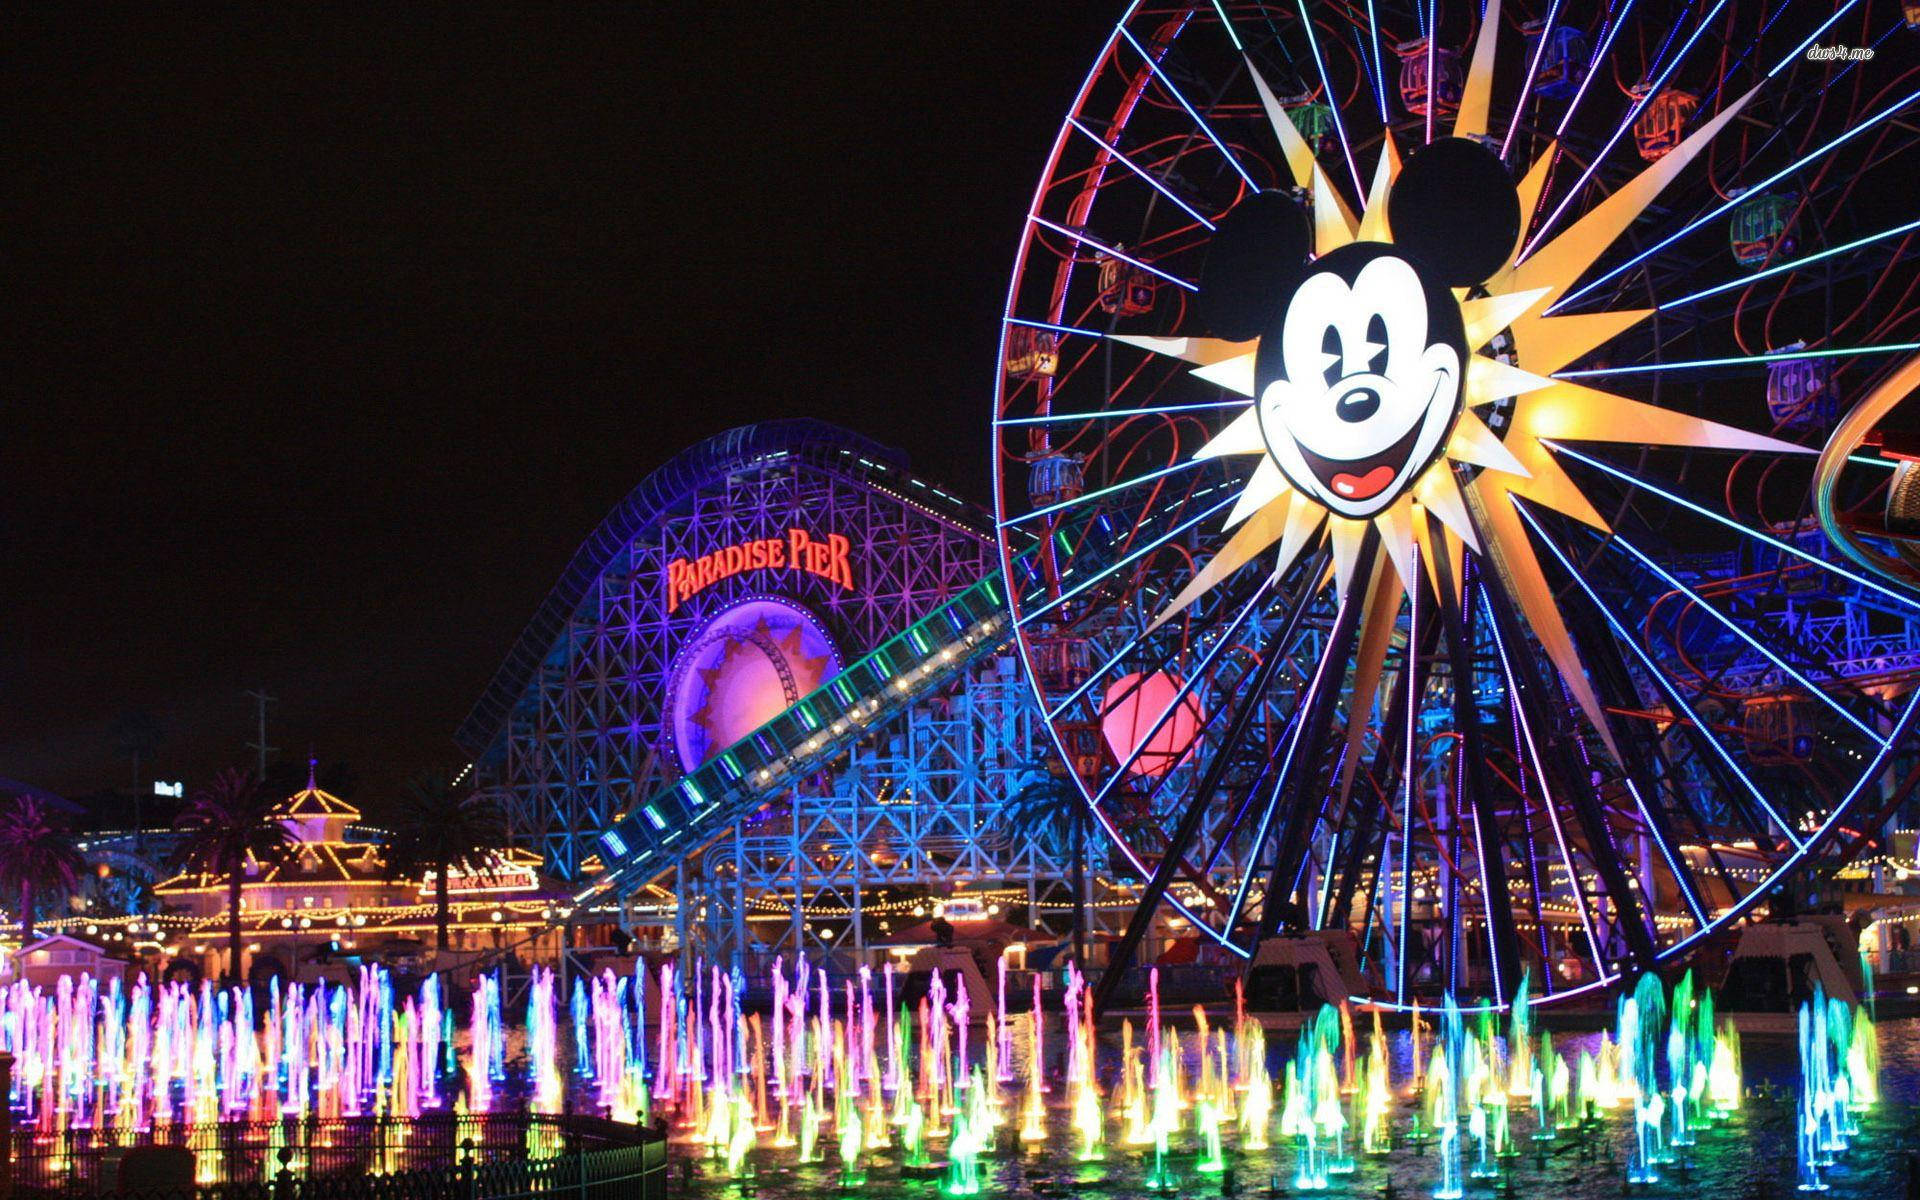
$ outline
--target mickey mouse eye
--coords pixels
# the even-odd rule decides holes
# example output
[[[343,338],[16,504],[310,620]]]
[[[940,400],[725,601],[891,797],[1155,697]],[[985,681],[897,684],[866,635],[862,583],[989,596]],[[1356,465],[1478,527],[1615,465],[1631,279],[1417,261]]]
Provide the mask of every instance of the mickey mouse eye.
[[[1367,340],[1367,349],[1371,352],[1368,364],[1368,370],[1375,375],[1385,375],[1388,357],[1388,337],[1386,324],[1382,314],[1376,313],[1369,318],[1366,336]]]
[[[1337,384],[1343,374],[1342,365],[1342,351],[1340,337],[1336,326],[1330,325],[1325,328],[1321,350],[1323,374],[1326,385],[1330,388]]]

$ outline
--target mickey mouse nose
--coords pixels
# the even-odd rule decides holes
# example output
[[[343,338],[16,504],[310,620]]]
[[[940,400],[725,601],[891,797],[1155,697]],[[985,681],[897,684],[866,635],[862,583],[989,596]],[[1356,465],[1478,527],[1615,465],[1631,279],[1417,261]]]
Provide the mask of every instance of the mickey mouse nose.
[[[1370,387],[1361,386],[1350,389],[1339,398],[1336,404],[1336,413],[1343,420],[1350,423],[1362,423],[1376,414],[1381,405],[1381,399],[1378,392]]]

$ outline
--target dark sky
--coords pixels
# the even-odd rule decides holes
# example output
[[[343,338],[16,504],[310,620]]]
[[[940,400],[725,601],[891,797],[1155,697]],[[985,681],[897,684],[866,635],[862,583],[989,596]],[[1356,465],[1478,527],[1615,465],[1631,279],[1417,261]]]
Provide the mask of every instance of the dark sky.
[[[278,695],[271,738],[284,752],[352,763],[372,796],[423,765],[458,761],[449,736],[579,540],[648,470],[694,439],[759,418],[806,415],[835,419],[909,452],[919,469],[984,501],[995,326],[1022,214],[1056,125],[1104,32],[1105,7],[971,1],[959,5],[517,6],[14,7],[0,19],[6,356],[0,448],[4,616],[0,616],[0,775],[72,794],[128,780],[109,728],[122,711],[149,710],[168,732],[154,775],[194,779],[250,757],[252,686]]]

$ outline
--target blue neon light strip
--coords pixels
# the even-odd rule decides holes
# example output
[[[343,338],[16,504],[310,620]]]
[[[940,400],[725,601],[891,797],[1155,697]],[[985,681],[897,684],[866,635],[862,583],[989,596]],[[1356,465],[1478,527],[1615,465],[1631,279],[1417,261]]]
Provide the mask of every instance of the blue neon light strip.
[[[1680,506],[1707,517],[1735,531],[1767,544],[1919,611],[1920,601],[1857,573],[1829,562],[1773,536],[1747,527],[1694,502],[1637,477],[1600,459],[1587,456],[1549,439],[1540,440],[1557,452],[1602,470],[1636,486],[1653,492]]]
[[[1058,332],[1068,334],[1099,338],[1106,336],[1102,331],[1015,317],[1005,317],[1006,323]]]
[[[1368,39],[1372,52],[1371,56],[1375,79],[1376,93],[1383,125],[1389,122],[1389,118],[1384,81],[1383,62],[1384,52],[1379,39],[1379,29],[1375,8],[1375,0],[1367,0],[1368,22]],[[1559,0],[1553,0],[1557,6]]]
[[[1592,919],[1580,881],[1580,872],[1572,856],[1531,729],[1517,698],[1511,667],[1497,622],[1489,622],[1506,684],[1515,722],[1523,739],[1543,796],[1548,800],[1544,807],[1550,821],[1558,848],[1569,877],[1569,885],[1575,896],[1576,905],[1589,946],[1589,959],[1596,968],[1596,974],[1603,978],[1607,976],[1606,963],[1602,960]]]
[[[1669,310],[1683,306],[1697,300],[1732,289],[1746,286],[1759,280],[1784,272],[1797,270],[1815,262],[1879,241],[1920,229],[1920,218],[1902,225],[1857,239],[1846,244],[1769,267],[1742,278],[1738,278],[1694,293],[1678,300],[1660,304],[1659,309]]]
[[[1725,366],[1735,366],[1820,358],[1849,357],[1880,353],[1896,353],[1920,349],[1920,341],[1864,347],[1776,352],[1767,354],[1709,359],[1556,372],[1553,377],[1557,379],[1567,379]]]
[[[1598,66],[1622,28],[1635,0],[1626,0],[1618,18],[1613,22],[1592,56],[1587,69],[1555,133],[1556,139],[1563,136],[1588,87],[1596,76]]]
[[[1547,314],[1553,314],[1610,280],[1618,276],[1707,222],[1725,213],[1741,201],[1739,196],[1721,203],[1672,234],[1602,275],[1583,287],[1569,293],[1547,309]],[[1760,191],[1849,141],[1920,99],[1920,91],[1914,91],[1786,167],[1747,189],[1742,195]]]
[[[1075,117],[1068,116],[1068,123],[1098,144],[1139,177],[1211,232],[1216,229],[1216,225],[1183,200],[1161,181],[1136,163],[1116,146],[1106,141]]]
[[[1173,275],[1142,260],[1129,255],[1083,233],[1077,232],[1037,215],[1030,215],[1029,220],[1107,255],[1128,263],[1188,290],[1198,292],[1198,285]]]
[[[1803,51],[1816,39],[1857,4],[1859,0],[1847,0],[1839,9],[1770,70],[1766,74],[1766,78],[1771,78],[1800,56]]]
[[[1226,32],[1236,51],[1244,53],[1244,48],[1220,0],[1212,0],[1214,8]]]
[[[1328,76],[1318,43],[1311,17],[1307,10],[1306,0],[1298,0],[1301,21],[1306,33],[1313,58],[1327,96],[1328,104],[1343,151],[1359,195],[1364,197],[1367,190],[1359,171],[1341,114],[1341,104]],[[1428,107],[1431,114],[1433,105]]]
[[[1525,110],[1527,100],[1533,89],[1539,66],[1551,37],[1561,0],[1552,0],[1546,17],[1541,26],[1541,34],[1535,49],[1521,93],[1515,103],[1508,130],[1500,148],[1500,154],[1503,159],[1508,153],[1520,119]],[[1522,213],[1522,219],[1527,220],[1532,215]],[[1371,18],[1372,0],[1368,0]]]
[[[1126,28],[1122,27],[1119,32],[1142,58],[1151,72],[1164,88],[1188,114],[1195,124],[1222,155],[1227,162],[1249,187],[1257,191],[1259,186],[1200,115],[1166,75],[1154,58]]]

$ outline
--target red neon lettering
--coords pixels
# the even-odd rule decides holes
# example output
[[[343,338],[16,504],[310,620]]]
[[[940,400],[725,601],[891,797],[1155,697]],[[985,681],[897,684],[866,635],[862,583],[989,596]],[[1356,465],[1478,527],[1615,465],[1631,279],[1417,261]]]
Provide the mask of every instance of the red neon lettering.
[[[850,562],[850,540],[841,534],[830,534],[828,538],[829,555],[827,565],[827,577],[839,584],[846,590],[853,590]]]
[[[676,611],[688,598],[720,581],[747,571],[796,569],[832,581],[848,591],[854,590],[851,562],[851,540],[841,534],[830,534],[822,541],[802,529],[790,528],[785,539],[773,538],[748,541],[725,546],[694,559],[676,558],[666,564],[668,612]]]

